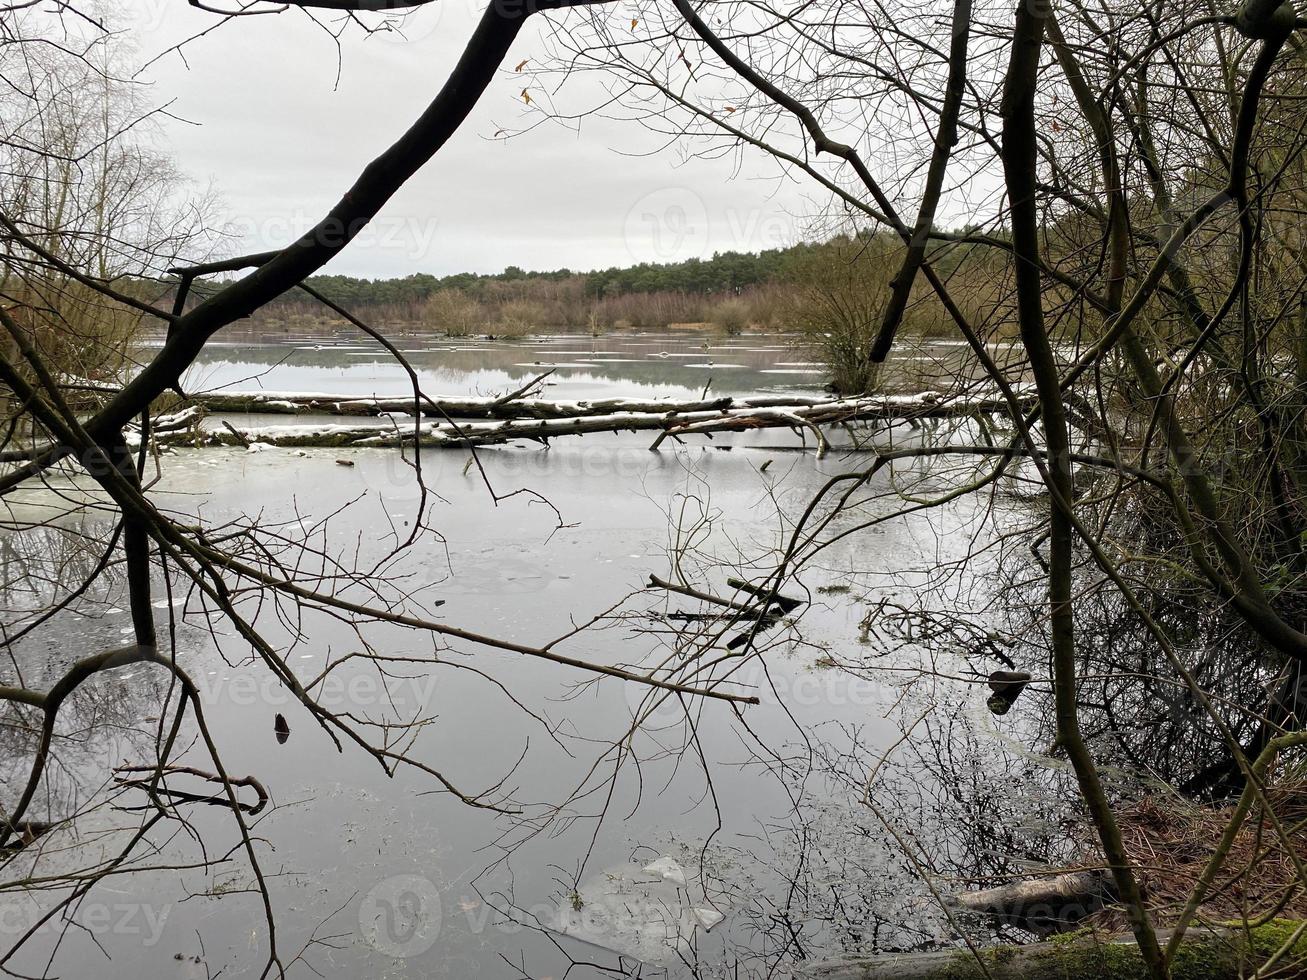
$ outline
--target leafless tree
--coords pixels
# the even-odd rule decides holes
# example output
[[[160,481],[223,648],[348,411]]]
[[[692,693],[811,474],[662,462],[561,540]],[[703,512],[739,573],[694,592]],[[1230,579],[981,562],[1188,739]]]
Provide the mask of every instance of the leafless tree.
[[[184,710],[191,710],[234,818],[245,831],[245,807],[207,732],[192,680],[155,619],[153,600],[161,581],[234,630],[333,738],[372,753],[383,767],[415,766],[474,807],[511,808],[503,786],[466,790],[405,750],[391,722],[379,732],[319,706],[248,612],[259,599],[293,617],[314,609],[360,630],[380,622],[429,633],[438,644],[497,649],[648,687],[651,706],[670,699],[749,701],[727,683],[743,660],[786,612],[797,574],[839,539],[1015,481],[1042,487],[1044,511],[1030,536],[1039,573],[1038,643],[1051,682],[1057,750],[1067,758],[1150,976],[1164,977],[1239,828],[1253,811],[1287,844],[1287,833],[1265,795],[1271,764],[1302,743],[1300,692],[1307,642],[1302,613],[1301,426],[1305,276],[1300,253],[1302,26],[1290,4],[1248,0],[1229,14],[1201,5],[982,5],[956,0],[948,17],[906,6],[827,1],[779,6],[757,0],[641,0],[632,16],[598,3],[502,3],[488,7],[445,86],[406,133],[378,157],[312,231],[273,253],[181,266],[175,305],[165,310],[118,287],[105,270],[51,247],[49,219],[39,210],[0,214],[9,265],[27,286],[43,276],[74,284],[104,304],[164,323],[168,341],[131,378],[85,409],[36,340],[47,307],[11,286],[0,320],[13,345],[0,367],[13,418],[0,494],[11,497],[40,482],[59,490],[70,471],[94,483],[87,507],[113,516],[96,574],[121,567],[130,597],[135,643],[79,662],[43,691],[15,682],[3,693],[38,729],[30,780],[7,816],[9,838],[21,832],[46,766],[60,705],[87,678],[127,663],[151,663],[176,680],[175,701],[147,787],[155,806],[141,833],[174,812],[161,795]],[[599,106],[535,100],[552,120],[603,110],[702,149],[768,154],[785,177],[809,180],[860,221],[882,227],[901,242],[871,359],[891,357],[899,324],[914,304],[943,312],[974,357],[958,383],[996,386],[1010,408],[1005,431],[879,451],[867,465],[835,477],[790,520],[780,549],[704,629],[676,639],[663,670],[606,666],[566,654],[568,636],[531,646],[465,631],[418,612],[380,576],[244,520],[214,529],[159,509],[146,484],[151,411],[220,330],[292,289],[341,251],[463,122],[531,15],[555,10],[554,60],[538,69],[538,85],[592,75],[608,88]],[[1242,793],[1236,813],[1164,949],[1085,730],[1079,624],[1094,602],[1116,604],[1153,651],[1160,677],[1189,696],[1224,756],[1204,781],[1226,779]],[[1272,692],[1237,731],[1220,670],[1205,677],[1195,664],[1228,630],[1240,630]],[[311,15],[367,28],[420,1],[290,0]],[[895,490],[895,468],[920,460],[956,462],[951,486],[914,489],[891,513],[866,509]],[[1185,591],[1227,626],[1197,641],[1163,613]],[[997,271],[982,302],[960,302],[951,273],[973,251]],[[75,587],[9,628],[12,643],[82,594]],[[678,580],[654,584],[712,605],[724,598]],[[211,275],[240,273],[190,304],[193,283]],[[274,5],[255,4],[216,16],[239,20]],[[272,931],[267,970],[285,968]],[[625,758],[627,742],[618,738],[603,765]],[[1032,408],[1017,386],[1031,384],[1039,396]],[[995,344],[1015,327],[1020,344]],[[414,380],[415,416],[425,397]]]

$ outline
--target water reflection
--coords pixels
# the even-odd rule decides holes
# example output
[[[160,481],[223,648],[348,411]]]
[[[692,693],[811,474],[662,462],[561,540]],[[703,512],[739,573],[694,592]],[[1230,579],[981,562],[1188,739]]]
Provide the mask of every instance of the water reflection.
[[[820,385],[820,369],[803,361],[794,337],[733,338],[677,333],[630,336],[560,336],[507,340],[463,339],[448,342],[432,341],[399,345],[430,391],[442,394],[483,394],[510,389],[546,371],[553,370],[544,397],[587,397],[608,389],[639,397],[687,397],[701,393],[706,385],[721,395],[810,388]],[[373,346],[342,342],[339,337],[292,345],[253,336],[247,341],[208,348],[186,378],[190,389],[231,387],[358,394],[407,390],[408,378],[385,352]]]
[[[516,339],[401,337],[395,341],[433,395],[501,394],[544,372],[553,370],[543,397],[580,398],[614,393],[636,397],[687,398],[701,396],[705,388],[717,394],[743,395],[821,389],[825,372],[797,335],[774,334],[727,337],[695,330],[661,333],[551,335]],[[359,394],[405,392],[409,383],[405,372],[381,349],[355,337],[334,334],[291,336],[249,328],[234,332],[229,328],[218,342],[208,345],[184,380],[188,391],[224,388]],[[930,342],[896,352],[889,376],[893,389],[917,391],[936,385],[958,371],[975,371],[957,344]]]
[[[477,790],[507,773],[523,813],[499,820],[464,806],[410,770],[390,776],[361,751],[339,750],[280,684],[247,683],[252,652],[242,636],[211,630],[203,603],[176,605],[178,657],[194,675],[229,772],[259,776],[273,802],[252,820],[284,951],[303,951],[298,969],[335,977],[604,976],[782,977],[806,960],[832,952],[916,949],[955,941],[927,886],[995,878],[1056,853],[1060,818],[1053,804],[1023,818],[1062,776],[1025,749],[1030,719],[1019,707],[997,730],[983,714],[983,691],[944,676],[964,671],[967,659],[915,637],[898,648],[891,666],[912,671],[912,684],[863,653],[868,602],[836,591],[855,569],[876,591],[901,597],[944,584],[934,569],[966,554],[982,514],[963,501],[929,517],[908,518],[841,541],[803,571],[812,600],[794,622],[779,623],[735,682],[759,692],[763,703],[739,716],[722,704],[698,706],[691,739],[676,716],[622,741],[643,702],[624,687],[509,654],[440,646],[389,623],[361,633],[337,617],[263,605],[250,614],[306,682],[336,663],[318,696],[382,731],[394,717],[421,717],[404,747]],[[424,476],[442,499],[432,516],[435,530],[394,569],[410,592],[445,601],[438,614],[459,625],[530,644],[569,632],[577,620],[618,605],[627,613],[576,639],[576,655],[599,663],[651,665],[697,637],[669,637],[648,613],[681,608],[641,591],[651,574],[677,570],[718,589],[728,572],[748,578],[769,558],[816,487],[858,461],[773,452],[741,437],[732,453],[699,446],[650,455],[646,440],[616,436],[536,452],[482,452],[486,476],[501,494],[526,486],[536,493],[495,502],[462,453],[424,453]],[[114,892],[162,927],[149,938],[68,930],[39,938],[14,967],[40,975],[50,956],[66,974],[157,975],[160,961],[200,975],[257,973],[268,938],[256,889],[231,821],[213,808],[193,807],[146,839],[161,869],[113,879]],[[179,451],[155,491],[160,505],[218,526],[239,517],[315,543],[319,519],[332,515],[332,540],[364,564],[387,552],[415,518],[419,496],[413,470],[389,450],[358,451],[343,469],[332,452]],[[730,898],[726,918],[669,962],[636,964],[599,944],[584,947],[541,926],[597,873],[671,854],[704,870]],[[538,373],[534,358],[590,366],[560,370],[558,394],[584,394],[591,384],[647,393],[696,392],[700,338],[574,338],[543,346],[489,344],[415,354],[439,390],[482,391]],[[75,731],[131,733],[124,739],[83,738],[96,755],[70,752],[46,804],[51,815],[74,813],[85,799],[104,800],[104,760],[149,763],[168,704],[168,675],[148,669],[87,686]],[[349,391],[402,389],[360,350],[315,350],[221,348],[207,367],[218,381],[291,358],[262,379],[267,387]],[[99,648],[122,628],[120,582],[111,576],[55,624],[63,658]],[[744,337],[728,344],[739,391],[768,385],[794,353]],[[11,543],[14,570],[46,559],[59,577],[59,549],[36,537]],[[13,645],[15,669],[38,672],[55,651],[31,641]],[[346,657],[366,646],[396,660],[382,679]],[[73,867],[86,852],[62,849],[31,857],[36,871]],[[194,727],[186,725],[177,761],[208,765]],[[0,743],[8,773],[23,773],[30,742]],[[277,738],[282,716],[293,737]]]

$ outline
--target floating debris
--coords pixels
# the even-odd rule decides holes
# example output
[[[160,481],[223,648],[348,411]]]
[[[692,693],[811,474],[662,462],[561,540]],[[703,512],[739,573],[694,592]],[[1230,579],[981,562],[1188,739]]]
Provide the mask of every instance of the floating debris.
[[[1023,691],[1032,680],[1031,674],[1023,671],[999,670],[990,674],[988,684],[993,693],[986,703],[990,710],[996,715],[1005,715]]]
[[[647,964],[675,961],[689,951],[698,931],[709,931],[725,920],[727,909],[725,890],[704,883],[696,872],[688,871],[672,857],[666,855],[646,865],[622,865],[603,870],[565,897],[548,927],[559,934]]]
[[[684,870],[672,857],[662,857],[641,869],[644,873],[657,875],[682,887],[686,886],[687,882]]]

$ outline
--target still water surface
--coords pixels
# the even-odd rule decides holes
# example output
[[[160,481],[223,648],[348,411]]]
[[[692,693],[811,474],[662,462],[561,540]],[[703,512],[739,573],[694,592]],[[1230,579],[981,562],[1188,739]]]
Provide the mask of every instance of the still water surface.
[[[274,799],[251,823],[277,918],[277,946],[294,975],[338,977],[782,977],[827,953],[923,948],[952,939],[919,877],[923,866],[942,876],[992,873],[1007,866],[1010,835],[1040,839],[1047,816],[1027,795],[1041,770],[1020,758],[995,782],[993,758],[1021,724],[1019,709],[998,725],[975,687],[939,679],[907,689],[899,672],[930,659],[943,675],[970,669],[946,649],[901,652],[883,675],[822,667],[858,655],[863,619],[876,599],[942,586],[965,598],[975,583],[936,583],[934,570],[987,538],[981,506],[963,499],[930,516],[907,517],[846,538],[802,575],[813,602],[798,625],[778,628],[763,657],[740,671],[738,688],[763,699],[740,717],[722,702],[695,707],[696,739],[685,740],[680,708],[664,706],[611,782],[591,774],[610,740],[622,738],[645,691],[530,658],[464,645],[445,647],[401,628],[369,628],[365,638],[380,655],[440,660],[438,668],[398,664],[384,686],[374,671],[346,669],[322,697],[363,718],[400,710],[430,719],[407,749],[470,794],[506,780],[525,813],[507,817],[463,805],[422,772],[387,773],[357,747],[342,750],[258,667],[237,635],[207,633],[196,601],[179,600],[178,655],[201,681],[207,717],[229,773],[257,775]],[[426,452],[421,459],[433,531],[389,570],[441,621],[534,646],[611,607],[664,611],[698,607],[641,590],[651,574],[673,575],[671,554],[685,545],[683,569],[720,593],[729,567],[754,575],[814,490],[831,476],[865,464],[865,458],[793,453],[797,440],[771,431],[649,453],[644,435],[588,436],[549,448],[483,450],[478,457],[499,502],[463,452]],[[246,976],[260,973],[269,947],[262,906],[228,813],[194,806],[184,811],[195,831],[155,832],[139,873],[106,879],[85,902],[117,911],[111,926],[45,936],[14,968],[73,976]],[[413,344],[408,352],[431,394],[502,393],[553,367],[545,397],[668,396],[769,391],[818,389],[820,373],[784,338],[633,335]],[[205,448],[166,457],[156,495],[161,504],[216,524],[253,514],[261,527],[374,561],[407,535],[420,507],[416,472],[392,450],[353,450],[348,468],[329,450],[246,452]],[[631,957],[624,926],[595,925],[583,939],[559,935],[557,913],[583,904],[616,875],[670,855],[695,883],[707,878],[721,922],[664,956]],[[405,390],[404,373],[370,347],[308,337],[212,347],[187,379],[188,387],[393,393]],[[62,727],[95,735],[70,741],[71,764],[48,781],[51,813],[90,806],[108,763],[149,760],[166,678],[143,668],[100,678],[79,694]],[[83,653],[121,642],[129,622],[114,585],[92,606],[59,621],[59,636],[19,647],[30,685]],[[324,614],[280,620],[265,608],[257,623],[306,678],[363,643],[350,627]],[[559,649],[590,661],[649,665],[667,653],[663,625],[644,616],[584,631]],[[67,869],[139,817],[98,808],[54,841],[36,863],[44,874]],[[872,810],[860,802],[866,772],[889,750]],[[3,898],[7,936],[33,915],[22,900]],[[4,768],[8,798],[28,765],[16,743]],[[45,546],[35,540],[8,542],[9,566]],[[212,768],[192,728],[183,762]],[[855,593],[821,592],[853,572],[859,576]],[[886,819],[908,837],[907,853],[885,828]],[[274,728],[280,713],[291,731],[283,743]]]

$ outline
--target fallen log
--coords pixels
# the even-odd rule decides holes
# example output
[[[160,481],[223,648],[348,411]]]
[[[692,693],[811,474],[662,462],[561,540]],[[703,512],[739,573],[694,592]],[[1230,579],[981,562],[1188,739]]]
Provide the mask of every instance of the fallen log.
[[[415,401],[413,395],[355,396],[321,393],[259,391],[255,392],[220,392],[191,394],[188,399],[211,413],[322,414],[355,417],[421,414],[428,417],[458,419],[554,419],[627,413],[646,414],[723,411],[735,408],[771,408],[814,405],[829,401],[829,397],[791,395],[750,398],[721,397],[680,402],[662,399],[616,398],[584,400],[549,400],[536,398],[444,397]]]
[[[150,421],[150,429],[152,434],[182,431],[193,428],[203,420],[206,414],[205,410],[197,405],[192,405],[174,413],[160,415],[153,417]],[[139,440],[140,428],[139,424],[133,423],[126,428],[129,438]]]
[[[1006,923],[1040,934],[1064,931],[1116,899],[1110,876],[1100,871],[1094,870],[1013,882],[999,887],[958,894],[951,899],[957,907],[976,913],[993,916]]]
[[[860,399],[833,399],[829,396],[792,394],[743,397],[727,396],[680,401],[665,399],[619,398],[560,400],[509,396],[416,398],[410,394],[359,396],[306,392],[249,391],[245,392],[222,391],[189,394],[189,402],[215,414],[318,414],[359,417],[420,415],[442,419],[527,419],[542,420],[631,414],[650,415],[717,413],[749,409],[808,409],[841,401],[876,401],[887,415],[899,418],[911,413],[919,417],[958,413],[960,405],[973,401],[988,402],[990,411],[1006,411],[1006,406],[996,392],[989,392],[982,398],[948,397],[933,391],[904,395],[865,396]]]
[[[201,431],[200,427],[206,416],[205,410],[201,406],[193,405],[174,413],[155,416],[150,421],[150,437],[156,445],[180,442],[192,444]],[[134,449],[140,446],[142,431],[140,423],[133,423],[124,428],[124,438],[127,445]]]
[[[959,418],[1007,412],[1003,399],[966,397],[946,399],[932,392],[917,396],[880,396],[846,399],[828,399],[805,404],[771,408],[747,401],[743,407],[689,411],[678,407],[668,411],[664,402],[660,412],[628,411],[599,415],[565,415],[553,418],[517,418],[498,421],[439,422],[393,419],[390,425],[346,425],[246,427],[233,431],[207,430],[199,436],[164,434],[162,441],[198,445],[236,445],[242,443],[289,447],[373,447],[417,444],[424,448],[456,448],[499,445],[522,439],[545,443],[556,437],[594,433],[630,431],[659,431],[654,449],[667,437],[785,427],[802,431],[826,425],[873,421],[913,421],[923,419]],[[824,438],[818,442],[819,451],[825,448]],[[578,403],[548,403],[555,406]]]
[[[807,603],[804,600],[773,593],[771,589],[759,587],[738,578],[727,577],[727,585],[737,590],[742,591],[761,599],[770,599],[780,607],[784,613],[789,614]]]
[[[1023,946],[1006,945],[981,949],[977,955],[965,949],[848,958],[819,962],[797,974],[810,980],[1070,980],[1144,980],[1148,975],[1133,937],[1084,934]],[[1285,953],[1267,975],[1288,980],[1307,979],[1307,939],[1298,933],[1305,923],[1279,920],[1255,927],[1189,928],[1180,944],[1171,971],[1172,980],[1242,980],[1253,975],[1283,948]],[[1171,937],[1169,929],[1158,933],[1164,947]]]
[[[774,627],[789,613],[803,603],[797,600],[778,596],[762,605],[748,605],[668,581],[651,574],[648,587],[661,589],[724,608],[731,612],[718,615],[718,619],[729,617],[738,621],[749,620],[757,623],[730,639],[726,645],[727,649],[733,651],[752,641],[756,636]],[[771,594],[734,578],[728,580],[728,584],[749,594],[768,599]]]
[[[656,575],[650,574],[648,589],[661,589],[688,597],[697,599],[705,603],[716,605],[740,612],[753,612],[758,610],[754,607],[698,590],[686,585],[682,585],[663,579]]]

